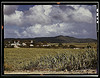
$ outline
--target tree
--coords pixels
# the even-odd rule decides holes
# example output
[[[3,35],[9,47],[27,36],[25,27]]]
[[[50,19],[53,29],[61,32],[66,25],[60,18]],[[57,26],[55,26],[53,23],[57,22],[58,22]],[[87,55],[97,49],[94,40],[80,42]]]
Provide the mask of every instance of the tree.
[[[42,48],[42,43],[41,42],[37,42],[36,45],[39,45],[36,47]]]
[[[51,48],[59,48],[55,45],[51,45]]]
[[[47,45],[47,41],[43,41],[43,44],[46,45]]]
[[[29,48],[30,47],[30,43],[26,43],[26,47]]]
[[[91,48],[91,46],[89,45],[87,45],[87,48]]]
[[[68,46],[66,45],[64,45],[63,48],[68,48]]]
[[[62,47],[63,45],[64,44],[60,43],[59,42],[58,47]]]
[[[76,48],[76,46],[74,45],[70,45],[69,48]]]
[[[33,40],[33,44],[35,48],[37,44],[35,40]]]

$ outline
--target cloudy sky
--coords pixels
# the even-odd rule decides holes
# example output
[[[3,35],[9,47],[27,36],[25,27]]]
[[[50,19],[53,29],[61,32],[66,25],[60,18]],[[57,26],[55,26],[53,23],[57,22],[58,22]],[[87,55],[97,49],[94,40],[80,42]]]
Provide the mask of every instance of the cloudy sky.
[[[4,38],[26,38],[43,37],[52,37],[60,35],[69,36],[71,36],[79,38],[92,38],[96,39],[97,38],[96,27],[96,6],[94,5],[4,5]]]

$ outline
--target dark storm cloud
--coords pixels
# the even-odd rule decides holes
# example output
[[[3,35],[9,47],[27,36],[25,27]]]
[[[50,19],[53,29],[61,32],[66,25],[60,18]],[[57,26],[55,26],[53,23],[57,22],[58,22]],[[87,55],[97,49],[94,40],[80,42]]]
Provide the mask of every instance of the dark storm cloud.
[[[4,5],[4,14],[9,15],[15,13],[15,9],[16,10],[18,6],[14,5]]]
[[[61,10],[66,11],[67,9],[67,11],[71,10],[75,10],[76,9],[70,6],[63,5],[59,5],[59,7]]]

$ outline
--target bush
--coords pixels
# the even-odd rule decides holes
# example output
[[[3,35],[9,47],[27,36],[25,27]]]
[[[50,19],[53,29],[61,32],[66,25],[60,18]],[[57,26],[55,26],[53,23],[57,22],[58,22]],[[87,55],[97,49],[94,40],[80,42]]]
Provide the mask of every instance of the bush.
[[[68,48],[68,46],[66,45],[64,45],[63,48]]]
[[[55,45],[51,45],[50,48],[54,48],[57,49],[59,47]]]
[[[11,65],[9,65],[5,63],[4,66],[4,70],[9,71],[13,70]]]
[[[89,45],[87,45],[87,48],[93,48]]]
[[[57,54],[53,56],[49,55],[45,56],[41,56],[40,59],[37,59],[37,62],[30,64],[29,68],[32,69],[32,68],[43,69],[55,70],[60,71],[67,69],[68,71],[73,70],[79,69],[77,70],[82,69],[93,68],[97,68],[97,61],[96,52],[93,50],[87,50],[80,55],[80,53],[76,54],[73,54],[73,53],[69,55],[70,54],[66,52],[64,53],[57,53]]]
[[[60,43],[59,42],[58,47],[63,47],[63,45],[64,44]]]
[[[74,45],[69,45],[69,48],[76,48],[76,46]]]
[[[95,49],[42,49],[44,48],[40,49],[34,48],[35,49],[31,48],[18,48],[20,49],[15,48],[9,49],[11,48],[6,48],[5,50],[4,57],[4,61],[5,61],[4,65],[4,69],[7,70],[25,70],[40,69],[38,70],[42,69],[45,70],[45,69],[52,70],[62,71],[67,69],[67,70],[71,71],[69,70],[84,69],[97,68],[97,50]]]

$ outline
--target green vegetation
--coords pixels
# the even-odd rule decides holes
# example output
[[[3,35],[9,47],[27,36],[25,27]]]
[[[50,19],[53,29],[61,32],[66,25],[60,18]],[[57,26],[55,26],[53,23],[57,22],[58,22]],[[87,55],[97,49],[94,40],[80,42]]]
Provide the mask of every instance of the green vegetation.
[[[84,47],[84,48],[89,48],[87,46],[91,46],[91,48],[97,48],[97,43],[92,42],[92,43],[62,43],[63,47],[66,46],[66,48],[70,47],[70,45],[74,46],[74,47],[83,48]],[[59,45],[59,43],[48,43],[49,45],[55,45],[55,46],[58,46]],[[61,43],[60,44],[61,44]]]
[[[25,70],[30,70],[34,69],[41,70],[39,69],[47,70],[45,69],[50,70],[54,70],[59,71],[67,69],[68,70],[84,69],[91,68],[97,68],[97,50],[95,49],[56,49],[50,48],[52,49],[42,48],[4,48],[4,68],[6,71]]]

